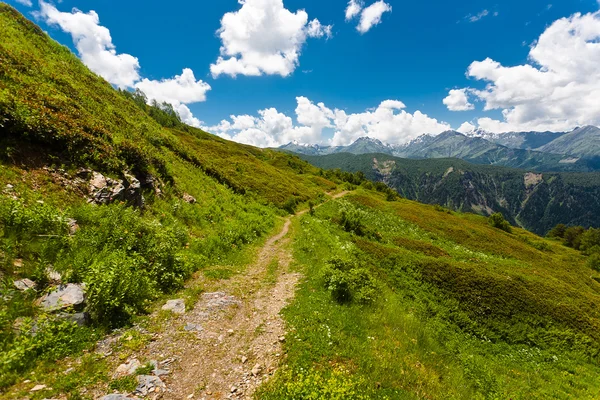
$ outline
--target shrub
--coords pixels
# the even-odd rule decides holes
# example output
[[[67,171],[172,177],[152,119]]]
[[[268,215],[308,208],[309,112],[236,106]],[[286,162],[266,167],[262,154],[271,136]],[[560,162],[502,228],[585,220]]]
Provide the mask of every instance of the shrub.
[[[580,246],[580,250],[585,254],[589,255],[595,252],[600,246],[600,229],[591,228],[581,235]]]
[[[552,238],[564,238],[565,234],[565,232],[567,228],[565,224],[558,224],[548,232],[547,237]]]
[[[353,208],[346,208],[341,210],[340,224],[346,232],[353,233],[359,236],[364,236],[366,233],[366,228],[363,223],[361,214],[359,209]]]
[[[90,345],[97,338],[93,331],[88,328],[80,327],[68,320],[41,315],[36,321],[27,318],[20,326],[18,334],[8,349],[4,349],[4,343],[0,355],[0,387],[4,387],[13,383],[17,378],[22,377],[22,372],[26,370],[39,360],[53,361],[69,355],[79,353]]]
[[[511,233],[512,233],[512,228],[509,222],[505,220],[504,216],[500,213],[495,213],[490,216],[488,220],[490,225],[495,228],[500,229],[506,232]]]
[[[95,320],[103,324],[117,325],[139,312],[143,311],[146,301],[154,297],[155,289],[152,281],[144,269],[144,258],[127,256],[124,252],[115,252],[101,255],[97,261],[91,266],[85,280],[87,287],[87,309]]]
[[[570,227],[565,230],[564,237],[564,244],[569,247],[579,250],[580,248],[582,235],[584,234],[585,230],[582,226],[576,226],[574,227]]]
[[[360,304],[371,304],[375,302],[378,296],[379,288],[376,280],[367,268],[360,266],[350,261],[334,258],[329,261],[327,266],[324,271],[325,286],[332,296],[334,300],[341,304],[346,304],[354,301]]]
[[[596,271],[600,272],[600,253],[594,253],[588,258],[587,265],[590,268]]]
[[[290,197],[282,206],[282,209],[289,213],[290,214],[295,214],[297,205],[298,205],[298,199],[294,197]]]

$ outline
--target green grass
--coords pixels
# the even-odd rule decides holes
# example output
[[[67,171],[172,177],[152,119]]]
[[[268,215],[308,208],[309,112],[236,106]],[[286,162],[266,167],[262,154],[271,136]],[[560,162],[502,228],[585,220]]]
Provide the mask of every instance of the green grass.
[[[432,207],[405,200],[386,202],[383,196],[361,190],[339,201],[325,205],[315,211],[315,216],[304,215],[296,227],[295,256],[306,277],[294,302],[284,311],[289,327],[286,344],[290,365],[258,394],[264,399],[311,398],[310,393],[328,393],[333,374],[342,374],[334,387],[355,391],[348,398],[418,398],[495,399],[598,398],[600,385],[595,377],[599,371],[597,329],[600,317],[596,308],[600,287],[592,278],[596,273],[585,266],[584,259],[576,252],[519,229],[510,234],[491,227],[485,218],[466,214],[442,213]],[[365,269],[379,289],[372,305],[361,305],[359,301],[337,302],[325,280],[331,257],[348,259]],[[366,233],[361,236],[345,231],[340,215],[351,211],[357,215]]]

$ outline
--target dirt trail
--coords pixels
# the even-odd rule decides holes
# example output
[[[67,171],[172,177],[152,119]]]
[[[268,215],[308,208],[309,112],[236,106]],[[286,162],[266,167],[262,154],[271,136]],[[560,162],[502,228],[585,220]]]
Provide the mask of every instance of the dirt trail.
[[[282,347],[285,337],[285,325],[279,313],[294,295],[295,288],[300,278],[299,274],[289,272],[289,266],[293,259],[290,246],[291,239],[288,235],[293,217],[288,217],[279,233],[266,241],[254,263],[243,273],[232,278],[208,285],[210,292],[204,294],[192,310],[172,320],[158,338],[147,346],[141,358],[160,360],[175,360],[169,364],[170,374],[163,377],[168,389],[164,394],[163,399],[250,399],[257,387],[272,375],[285,357]],[[337,200],[349,192],[343,192],[330,197]],[[296,214],[302,216],[307,210]]]

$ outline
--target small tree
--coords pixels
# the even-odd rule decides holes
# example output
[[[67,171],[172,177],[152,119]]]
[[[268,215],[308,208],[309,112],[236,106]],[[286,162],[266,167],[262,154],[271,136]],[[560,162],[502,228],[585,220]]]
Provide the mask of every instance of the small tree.
[[[581,238],[585,231],[584,227],[578,226],[570,227],[566,229],[564,236],[564,244],[569,247],[579,250],[581,245]]]
[[[565,232],[567,228],[565,224],[559,224],[550,230],[550,231],[547,235],[547,237],[552,238],[564,238]]]
[[[495,213],[490,216],[488,220],[491,226],[495,228],[500,229],[506,232],[511,233],[512,233],[512,228],[510,224],[504,217],[502,213]]]

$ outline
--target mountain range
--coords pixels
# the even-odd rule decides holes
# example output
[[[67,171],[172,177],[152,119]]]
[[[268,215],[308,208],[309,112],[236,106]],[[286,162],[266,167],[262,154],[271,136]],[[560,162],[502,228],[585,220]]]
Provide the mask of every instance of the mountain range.
[[[582,172],[600,170],[600,129],[593,126],[585,126],[566,133],[544,132],[512,132],[501,134],[495,134],[479,130],[464,134],[454,131],[447,131],[437,135],[423,135],[404,145],[391,145],[372,138],[360,138],[349,146],[338,146],[334,147],[291,143],[280,147],[281,150],[307,155],[326,155],[340,153],[363,154],[379,153],[410,159],[445,158],[457,158],[477,164],[493,165],[542,171],[574,171]]]

